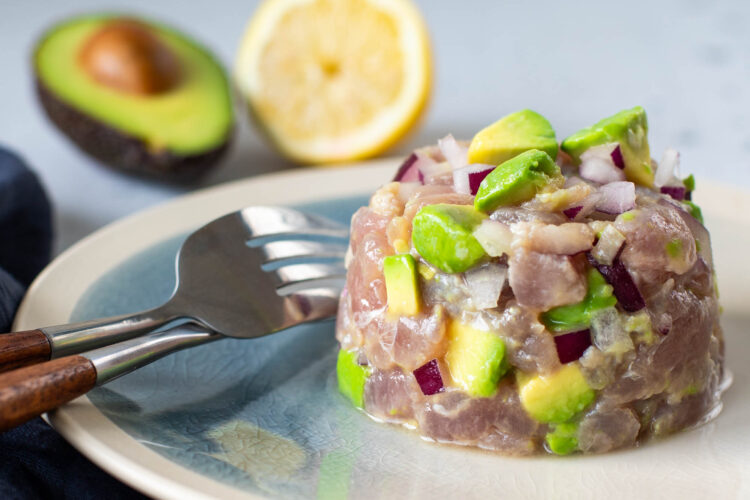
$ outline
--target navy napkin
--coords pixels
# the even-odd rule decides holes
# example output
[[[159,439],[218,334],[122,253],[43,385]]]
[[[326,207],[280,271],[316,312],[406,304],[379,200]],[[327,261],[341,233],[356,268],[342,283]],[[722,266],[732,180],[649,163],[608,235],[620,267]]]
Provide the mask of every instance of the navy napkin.
[[[43,421],[38,418],[22,426],[0,434],[0,497],[4,499],[119,499],[142,498],[144,497],[108,475],[81,455]],[[52,236],[51,206],[38,179],[18,156],[0,147],[0,333],[9,331],[15,312],[27,286],[50,259]]]

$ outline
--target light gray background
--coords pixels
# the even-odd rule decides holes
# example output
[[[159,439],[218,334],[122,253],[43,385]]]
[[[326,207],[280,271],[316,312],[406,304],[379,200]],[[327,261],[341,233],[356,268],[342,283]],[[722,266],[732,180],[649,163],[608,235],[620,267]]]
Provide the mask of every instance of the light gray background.
[[[659,159],[662,149],[670,145],[682,151],[682,171],[750,188],[750,1],[668,0],[603,2],[541,1],[418,0],[431,32],[436,65],[432,103],[420,130],[394,152],[402,152],[450,132],[465,138],[505,113],[528,107],[545,114],[555,127],[560,138],[622,108],[642,104],[649,113],[652,154]],[[55,203],[58,232],[56,247],[58,251],[112,220],[179,195],[188,189],[131,178],[101,167],[77,150],[44,117],[33,90],[29,56],[36,38],[48,25],[68,15],[105,9],[147,15],[181,28],[214,50],[227,67],[231,67],[245,23],[255,9],[257,1],[231,1],[138,0],[105,2],[92,0],[58,1],[0,0],[0,143],[21,153],[42,177]],[[238,112],[238,137],[225,163],[199,185],[206,186],[291,166],[262,143],[243,112]]]

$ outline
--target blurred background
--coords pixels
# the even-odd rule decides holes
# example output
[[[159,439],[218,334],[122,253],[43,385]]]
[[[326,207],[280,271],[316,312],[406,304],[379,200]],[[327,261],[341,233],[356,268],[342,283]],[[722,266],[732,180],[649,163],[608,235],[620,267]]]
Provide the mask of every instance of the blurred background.
[[[470,139],[476,131],[509,112],[529,107],[545,115],[556,129],[558,139],[615,112],[638,104],[647,108],[652,156],[659,159],[665,147],[676,147],[682,154],[682,174],[695,173],[697,177],[750,187],[750,7],[749,1],[684,0],[611,2],[591,1],[480,1],[416,0],[428,24],[434,56],[433,95],[419,129],[386,155],[401,155],[420,144],[431,143],[451,131],[457,138]],[[40,174],[51,196],[56,212],[58,252],[106,223],[200,187],[295,167],[264,143],[237,100],[235,141],[221,165],[193,186],[178,186],[132,177],[101,166],[78,149],[47,120],[35,95],[30,54],[39,34],[65,16],[107,10],[144,16],[176,27],[214,51],[226,69],[231,70],[244,28],[259,2],[255,1],[226,1],[138,0],[118,1],[75,0],[67,1],[2,1],[0,13],[0,145],[14,149]]]

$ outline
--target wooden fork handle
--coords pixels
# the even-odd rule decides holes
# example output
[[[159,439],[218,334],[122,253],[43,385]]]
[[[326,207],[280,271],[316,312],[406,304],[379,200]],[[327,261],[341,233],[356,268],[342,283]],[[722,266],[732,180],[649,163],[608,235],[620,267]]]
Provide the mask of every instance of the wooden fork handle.
[[[95,386],[97,377],[96,369],[90,360],[82,356],[70,356],[14,370],[0,375],[0,432],[10,429],[46,412],[62,405],[86,393]]]
[[[50,342],[48,338],[40,329],[24,331],[4,334],[0,334],[0,373],[22,367],[44,362],[50,360],[51,350]]]

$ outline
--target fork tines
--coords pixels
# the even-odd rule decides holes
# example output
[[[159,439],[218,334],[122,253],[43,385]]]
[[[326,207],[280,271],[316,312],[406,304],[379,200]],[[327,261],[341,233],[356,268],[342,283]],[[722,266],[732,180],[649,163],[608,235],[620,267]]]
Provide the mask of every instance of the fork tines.
[[[255,206],[242,209],[241,215],[250,235],[248,243],[254,247],[253,241],[259,238],[266,238],[290,235],[296,235],[305,237],[316,236],[322,236],[331,238],[348,239],[348,230],[345,226],[321,216],[305,213],[292,209],[280,207]]]
[[[250,236],[247,242],[248,246],[262,254],[262,269],[274,276],[278,295],[287,295],[309,289],[333,288],[340,289],[345,282],[346,270],[343,263],[348,245],[348,231],[345,226],[325,218],[291,209],[279,207],[261,207],[255,206],[242,210],[242,217]]]

